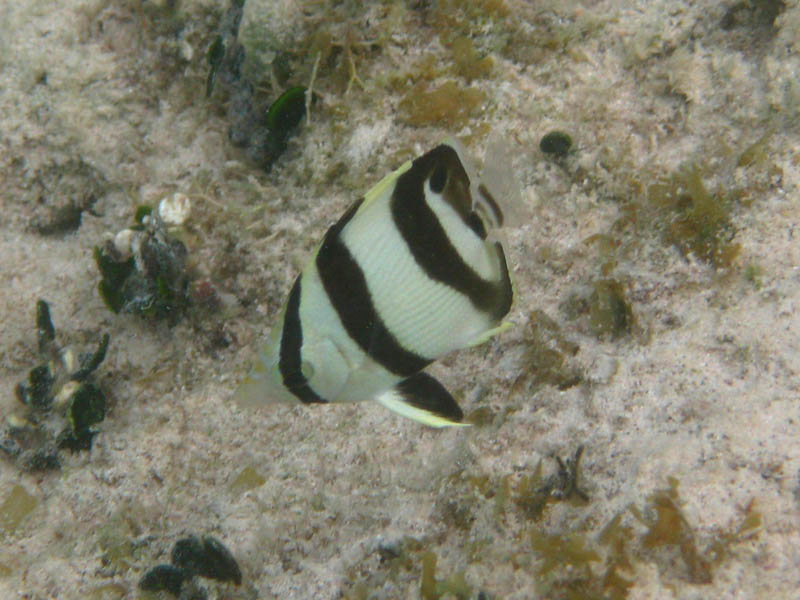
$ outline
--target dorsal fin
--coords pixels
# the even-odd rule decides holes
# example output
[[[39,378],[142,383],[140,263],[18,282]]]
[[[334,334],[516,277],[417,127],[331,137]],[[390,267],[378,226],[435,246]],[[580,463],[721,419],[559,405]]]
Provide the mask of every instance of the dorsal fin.
[[[505,227],[517,227],[523,223],[524,211],[522,207],[521,187],[511,167],[512,158],[510,145],[498,134],[492,133],[489,138],[485,151],[483,169],[478,177],[472,158],[462,143],[455,138],[449,138],[444,142],[455,149],[470,179],[473,208],[489,226],[494,228]]]

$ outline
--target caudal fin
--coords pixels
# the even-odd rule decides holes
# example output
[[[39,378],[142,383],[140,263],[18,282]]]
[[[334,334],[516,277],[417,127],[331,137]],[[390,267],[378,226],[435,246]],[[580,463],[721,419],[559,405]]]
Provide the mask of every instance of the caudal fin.
[[[265,363],[264,357],[260,357],[248,374],[243,380],[233,394],[234,401],[240,406],[247,408],[256,408],[268,403],[289,401],[293,398],[280,383],[281,379],[275,372],[275,367],[268,367]]]
[[[233,399],[239,406],[247,408],[255,408],[266,403],[269,390],[264,379],[259,377],[251,372],[240,384],[233,394]]]

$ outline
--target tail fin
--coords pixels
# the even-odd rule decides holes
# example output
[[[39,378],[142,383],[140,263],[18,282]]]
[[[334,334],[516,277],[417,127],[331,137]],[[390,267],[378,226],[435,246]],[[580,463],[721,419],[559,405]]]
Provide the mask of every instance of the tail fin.
[[[292,397],[280,383],[282,381],[277,371],[277,367],[267,363],[266,355],[261,355],[256,361],[252,369],[240,384],[233,394],[233,398],[236,403],[245,408],[256,408],[268,403],[290,400]]]
[[[264,380],[249,374],[237,388],[234,393],[233,398],[238,405],[245,408],[255,408],[264,403],[267,390]]]

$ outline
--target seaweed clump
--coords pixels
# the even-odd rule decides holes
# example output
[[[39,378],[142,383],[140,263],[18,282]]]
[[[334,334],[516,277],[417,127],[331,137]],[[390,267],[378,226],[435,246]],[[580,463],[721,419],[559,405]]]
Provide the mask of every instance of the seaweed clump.
[[[751,500],[743,510],[744,515],[740,522],[729,530],[719,533],[712,538],[704,551],[700,550],[694,531],[681,510],[677,479],[669,477],[667,488],[653,492],[650,496],[643,512],[632,505],[630,509],[635,519],[648,528],[640,540],[644,553],[651,553],[662,571],[668,572],[676,568],[675,556],[679,557],[677,575],[693,584],[707,584],[712,582],[713,567],[717,566],[730,556],[732,546],[748,539],[757,532],[762,522],[761,514],[755,510],[755,503]]]
[[[456,37],[452,40],[450,49],[452,54],[455,72],[459,75],[463,77],[469,82],[473,80],[487,76],[490,72],[493,66],[493,59],[489,56],[479,57],[478,52],[474,49],[472,38],[465,35]]]
[[[531,386],[552,385],[564,391],[581,383],[584,377],[578,368],[569,360],[579,352],[579,346],[565,337],[557,323],[541,310],[531,312],[528,325],[528,336],[529,344],[523,360],[526,367],[513,386],[514,391],[527,390]]]
[[[634,323],[634,317],[631,305],[627,299],[623,286],[619,281],[612,279],[604,279],[593,283],[593,289],[589,299],[589,314],[590,326],[596,337],[601,338],[609,337],[615,339],[631,333]]]
[[[623,283],[613,278],[605,278],[594,281],[587,290],[570,294],[568,298],[562,302],[560,307],[567,319],[573,320],[582,316],[588,316],[588,330],[597,338],[614,340],[629,335],[634,331],[636,321],[632,305],[627,296]]]
[[[90,449],[97,431],[94,427],[105,419],[106,398],[100,387],[94,382],[93,373],[105,359],[110,338],[108,334],[104,334],[96,349],[76,356],[71,347],[61,348],[56,341],[56,332],[51,320],[49,306],[43,299],[37,302],[36,319],[39,352],[44,362],[30,370],[26,379],[15,387],[16,397],[25,408],[24,415],[9,415],[0,436],[0,449],[7,455],[16,459],[21,469],[29,471],[43,471],[60,467],[58,451],[65,448],[74,451]]]
[[[233,582],[236,586],[242,583],[242,574],[237,562],[229,550],[218,540],[211,536],[205,536],[201,539],[192,535],[177,541],[173,547],[170,558],[171,564],[159,564],[145,572],[139,582],[139,589],[146,591],[167,591],[175,596],[183,597],[187,590],[191,592],[190,597],[207,597],[205,590],[194,581],[197,576],[224,582]]]
[[[114,239],[94,248],[94,257],[102,278],[98,285],[98,291],[109,309],[114,313],[125,312],[156,320],[166,319],[170,325],[176,324],[182,317],[190,302],[189,277],[187,270],[187,250],[184,244],[169,233],[165,219],[174,218],[168,208],[171,204],[165,200],[160,204],[158,213],[148,206],[137,207],[135,225],[118,233]]]
[[[547,505],[554,502],[565,501],[578,505],[586,505],[589,501],[589,495],[579,486],[579,464],[585,447],[579,446],[570,458],[564,461],[559,457],[555,457],[559,468],[556,473],[546,478],[542,477],[542,465],[541,460],[532,475],[523,475],[519,483],[515,502],[528,519],[535,520],[540,519]]]
[[[469,584],[463,571],[454,571],[449,574],[437,576],[438,557],[428,541],[407,536],[396,540],[384,542],[377,547],[377,570],[365,569],[363,562],[349,571],[348,576],[350,580],[340,593],[343,598],[350,600],[365,600],[371,597],[371,590],[393,590],[396,594],[390,597],[400,597],[400,591],[394,585],[403,580],[418,591],[419,597],[425,600],[454,599],[459,600],[488,599],[486,593],[482,591],[475,593],[473,585]]]
[[[408,124],[416,127],[440,125],[449,128],[459,128],[465,125],[469,118],[478,111],[486,98],[485,93],[478,89],[461,87],[453,81],[448,81],[438,86],[430,87],[426,82],[421,82],[411,88],[399,104],[401,119]]]
[[[630,505],[603,523],[598,523],[583,510],[590,500],[581,482],[580,464],[583,448],[579,447],[566,461],[557,459],[558,471],[543,478],[540,463],[532,474],[523,476],[515,487],[511,482],[516,475],[505,475],[496,480],[488,475],[458,474],[450,482],[468,484],[469,494],[460,494],[456,486],[444,490],[440,513],[449,535],[464,536],[462,559],[473,564],[496,564],[499,557],[515,570],[528,569],[535,582],[537,597],[565,600],[589,599],[622,600],[629,597],[643,565],[656,566],[667,588],[679,581],[693,585],[706,585],[712,582],[715,568],[723,564],[738,550],[737,546],[757,536],[762,519],[753,501],[748,502],[729,526],[699,538],[684,514],[675,479],[670,477],[668,488],[650,493],[641,506]],[[477,583],[460,569],[445,575],[437,575],[437,538],[419,539],[406,537],[393,542],[383,543],[377,547],[378,559],[372,569],[366,560],[359,560],[347,571],[348,582],[339,594],[351,600],[364,600],[387,590],[392,597],[400,597],[403,584],[416,591],[425,600],[448,598],[488,598],[485,591],[476,592]],[[490,518],[493,511],[495,519],[491,521],[504,543],[498,548],[493,538],[477,538],[473,520]],[[554,518],[542,519],[547,506],[557,502],[569,503]],[[573,526],[552,526],[566,520],[575,521]],[[516,512],[511,518],[504,518],[506,510]]]
[[[683,562],[686,569],[685,575],[689,582],[695,584],[706,584],[711,582],[710,564],[698,550],[694,534],[691,527],[679,508],[678,501],[677,480],[670,479],[668,488],[654,492],[649,499],[649,503],[644,513],[632,506],[631,511],[637,519],[649,529],[641,538],[642,547],[648,550],[659,548],[676,550]]]
[[[736,230],[730,219],[731,201],[719,193],[713,194],[705,187],[699,167],[691,167],[678,172],[671,177],[649,186],[647,193],[649,202],[667,211],[668,218],[664,228],[664,236],[667,242],[673,245],[686,257],[693,256],[717,268],[729,268],[740,251],[740,245],[735,242]]]
[[[734,546],[747,540],[756,534],[761,524],[761,514],[755,510],[752,500],[744,509],[742,519],[728,530],[716,533],[702,550],[691,526],[681,511],[676,479],[670,478],[668,488],[651,494],[642,510],[632,505],[627,511],[633,516],[633,523],[625,519],[625,512],[616,514],[594,539],[582,532],[547,533],[538,529],[530,529],[531,547],[540,560],[536,568],[542,594],[554,598],[605,598],[621,600],[627,597],[635,582],[636,563],[655,562],[663,576],[676,577],[697,586],[712,583],[713,568],[721,564],[732,554]],[[645,526],[646,530],[637,536],[635,523]]]
[[[422,560],[422,566],[420,590],[420,595],[423,600],[438,600],[443,597],[450,596],[454,597],[458,600],[468,600],[471,595],[471,588],[467,583],[463,573],[457,572],[442,580],[437,580],[436,573],[437,556],[433,551],[429,550],[423,553]]]

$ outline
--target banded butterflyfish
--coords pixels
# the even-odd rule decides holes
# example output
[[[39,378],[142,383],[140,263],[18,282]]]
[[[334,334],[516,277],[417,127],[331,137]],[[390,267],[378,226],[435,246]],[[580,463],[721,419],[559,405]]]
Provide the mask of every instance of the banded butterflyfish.
[[[328,231],[308,265],[295,280],[272,336],[261,349],[257,362],[236,393],[237,400],[245,406],[283,400],[316,403],[373,400],[405,416],[435,427],[462,425],[463,412],[448,391],[423,369],[450,351],[482,343],[505,328],[502,320],[512,306],[513,290],[508,264],[496,231],[505,221],[501,206],[487,184],[477,178],[461,144],[450,139],[385,177],[361,199],[354,203]]]

